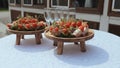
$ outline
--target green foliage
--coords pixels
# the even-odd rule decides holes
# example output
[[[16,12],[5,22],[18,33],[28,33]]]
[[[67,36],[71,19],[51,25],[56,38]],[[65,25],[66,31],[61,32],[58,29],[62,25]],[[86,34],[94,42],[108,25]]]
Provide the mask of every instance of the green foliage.
[[[0,12],[4,11],[8,11],[8,9],[6,8],[0,8]]]

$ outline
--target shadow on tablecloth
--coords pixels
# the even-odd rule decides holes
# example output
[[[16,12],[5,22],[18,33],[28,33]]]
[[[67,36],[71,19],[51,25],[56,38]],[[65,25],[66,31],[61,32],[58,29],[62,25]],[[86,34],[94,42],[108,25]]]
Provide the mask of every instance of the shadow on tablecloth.
[[[20,51],[26,52],[30,52],[33,53],[34,52],[47,51],[52,49],[56,47],[53,46],[53,43],[51,43],[52,41],[45,38],[42,38],[41,40],[41,44],[38,45],[38,43],[37,45],[34,38],[28,38],[30,39],[26,39],[22,40],[20,45],[15,45],[15,48]]]
[[[88,45],[86,46],[87,50],[87,51],[83,53],[84,52],[80,52],[80,50],[79,46],[76,46],[72,44],[67,44],[69,45],[64,45],[63,54],[62,55],[58,55],[57,56],[56,51],[55,49],[55,54],[54,55],[60,60],[66,63],[74,65],[87,66],[89,66],[101,64],[107,62],[109,58],[109,54],[107,53],[108,52],[103,49],[99,47],[97,47],[93,45]]]

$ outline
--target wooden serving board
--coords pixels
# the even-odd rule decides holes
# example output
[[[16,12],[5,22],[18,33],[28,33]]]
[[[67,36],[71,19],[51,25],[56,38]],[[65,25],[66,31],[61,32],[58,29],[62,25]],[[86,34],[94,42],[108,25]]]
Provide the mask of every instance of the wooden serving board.
[[[89,28],[88,33],[86,36],[81,37],[69,38],[57,37],[51,34],[48,30],[46,31],[45,32],[45,36],[50,39],[54,41],[54,46],[57,46],[57,52],[58,54],[62,54],[63,52],[63,46],[64,42],[74,42],[75,43],[80,42],[80,47],[82,48],[80,48],[82,52],[85,52],[86,51],[85,42],[87,40],[89,40],[93,38],[94,36],[94,32],[91,28],[90,30]]]
[[[20,31],[16,30],[6,29],[10,32],[16,34],[16,45],[20,45],[20,40],[23,39],[24,39],[24,35],[30,35],[34,34],[35,35],[36,43],[39,44],[41,43],[42,34],[40,33],[42,33],[46,30],[45,29],[33,31]]]
[[[32,31],[20,31],[16,30],[6,29],[10,32],[16,34],[25,34],[26,35],[38,33],[43,33],[45,29]]]

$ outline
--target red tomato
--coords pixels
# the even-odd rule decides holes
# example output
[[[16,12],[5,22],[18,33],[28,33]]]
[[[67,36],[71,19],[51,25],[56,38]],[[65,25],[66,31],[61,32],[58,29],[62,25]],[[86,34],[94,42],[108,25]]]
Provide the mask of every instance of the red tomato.
[[[76,23],[74,22],[72,22],[71,25],[72,27],[76,27]]]
[[[20,24],[25,24],[25,20],[23,19],[22,18],[20,22],[22,23]]]
[[[25,24],[26,28],[29,29],[31,28],[30,24]]]
[[[37,19],[33,19],[32,18],[31,23],[36,23],[37,21]]]
[[[32,23],[30,19],[27,20],[29,21],[27,22]]]
[[[71,24],[71,22],[68,22],[69,27]]]
[[[29,20],[25,20],[25,24],[31,23],[29,21]]]
[[[78,21],[77,24],[78,27],[82,25],[82,22],[80,21]]]
[[[37,23],[32,23],[32,27],[35,28],[37,28]]]
[[[51,25],[49,29],[51,32],[53,29],[53,27]]]
[[[79,29],[81,29],[82,33],[84,31],[84,27],[82,26],[80,26]]]
[[[9,28],[11,28],[12,24],[8,23],[7,26]]]
[[[23,28],[22,24],[18,24],[18,29],[22,29]]]
[[[54,29],[56,33],[57,31],[58,33],[59,28],[57,27]]]
[[[65,23],[65,27],[68,28],[71,26],[67,23],[66,25]]]
[[[62,28],[63,33],[65,33],[65,35],[68,31],[68,30],[64,28],[63,30]]]

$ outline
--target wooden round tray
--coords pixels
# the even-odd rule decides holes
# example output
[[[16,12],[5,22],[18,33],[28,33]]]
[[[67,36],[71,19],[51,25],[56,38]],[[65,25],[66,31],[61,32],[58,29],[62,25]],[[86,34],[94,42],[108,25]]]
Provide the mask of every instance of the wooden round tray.
[[[45,29],[32,31],[20,31],[16,30],[6,29],[10,32],[16,34],[16,45],[20,45],[20,40],[23,39],[24,39],[24,35],[29,35],[34,34],[35,35],[36,43],[39,44],[41,43],[42,34],[40,33],[42,33],[46,30]]]
[[[86,36],[82,37],[69,38],[57,37],[51,34],[48,30],[46,31],[45,32],[45,36],[50,39],[54,41],[54,46],[57,46],[58,50],[57,48],[57,53],[60,54],[62,54],[63,50],[63,46],[64,42],[72,42],[76,43],[80,42],[80,47],[82,48],[80,48],[82,52],[85,52],[86,51],[85,42],[87,40],[89,40],[93,38],[94,36],[94,32],[91,28],[90,30],[89,28],[88,33]]]
[[[43,33],[45,29],[32,31],[20,31],[16,30],[6,29],[10,32],[16,34],[27,34],[25,35],[29,34],[27,35],[32,34],[39,33]]]
[[[87,40],[91,39],[94,35],[94,33],[92,29],[89,29],[88,34],[86,36],[82,37],[69,38],[57,37],[53,35],[48,31],[45,31],[45,36],[50,39],[53,40],[55,40],[67,42],[79,42],[81,40]]]

